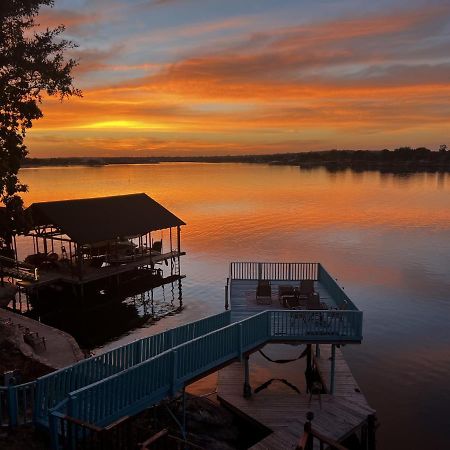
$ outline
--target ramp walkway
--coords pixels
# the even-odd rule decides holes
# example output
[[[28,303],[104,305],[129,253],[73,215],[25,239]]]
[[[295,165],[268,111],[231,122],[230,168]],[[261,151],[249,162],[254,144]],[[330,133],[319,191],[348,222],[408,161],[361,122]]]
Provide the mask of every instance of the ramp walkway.
[[[128,344],[111,350],[102,354],[81,361],[63,369],[58,370],[29,383],[8,387],[0,386],[0,426],[15,426],[19,424],[33,423],[38,426],[48,428],[49,424],[49,411],[66,398],[69,393],[78,389],[126,370],[138,364],[185,342],[228,324],[230,320],[230,312],[226,312],[193,322]]]
[[[100,427],[105,427],[122,417],[136,414],[168,397],[173,395],[191,382],[215,370],[242,358],[246,354],[250,353],[270,342],[360,342],[362,338],[361,333],[362,313],[358,311],[325,311],[320,313],[329,314],[326,320],[318,315],[319,311],[282,311],[266,311],[238,322],[220,328],[174,347],[128,369],[72,392],[50,412],[50,431],[53,442],[58,442],[59,437],[67,427],[67,416],[75,419],[81,423],[85,423]]]

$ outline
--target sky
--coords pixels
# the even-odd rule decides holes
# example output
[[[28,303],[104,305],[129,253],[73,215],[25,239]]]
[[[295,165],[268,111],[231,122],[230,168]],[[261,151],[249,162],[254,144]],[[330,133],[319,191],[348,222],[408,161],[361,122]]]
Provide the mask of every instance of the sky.
[[[42,9],[39,19],[41,26],[66,25],[65,37],[79,44],[70,54],[80,62],[74,73],[75,86],[83,90],[83,97],[64,100],[45,98],[42,105],[44,117],[35,123],[26,140],[31,157],[68,156],[149,156],[257,154],[338,149],[391,149],[401,146],[438,148],[440,144],[450,144],[450,2],[427,0],[55,0],[55,7]]]

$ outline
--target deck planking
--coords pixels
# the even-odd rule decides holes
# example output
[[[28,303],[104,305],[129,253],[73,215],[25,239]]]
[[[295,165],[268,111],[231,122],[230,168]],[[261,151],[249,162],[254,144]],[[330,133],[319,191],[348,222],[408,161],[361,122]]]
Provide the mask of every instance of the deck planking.
[[[185,252],[172,251],[165,254],[148,256],[138,257],[134,260],[132,260],[119,264],[99,268],[91,267],[86,264],[83,267],[83,274],[80,280],[77,272],[69,269],[51,270],[43,270],[39,272],[39,281],[22,281],[18,283],[21,287],[31,289],[58,282],[63,282],[71,284],[80,285],[107,278],[120,275],[132,271],[142,266],[161,263],[172,258],[176,258],[185,255]]]
[[[298,286],[300,281],[271,281],[272,295],[272,303],[268,305],[258,304],[256,301],[257,280],[232,280],[230,294],[231,318],[232,322],[237,322],[260,312],[267,310],[279,310],[285,308],[279,303],[278,288],[281,285],[287,285]],[[330,309],[338,307],[327,290],[319,281],[315,281],[315,291],[319,293],[320,301],[326,303]]]
[[[267,437],[253,446],[253,450],[295,449],[303,432],[307,412],[311,411],[315,414],[312,423],[314,429],[335,441],[341,442],[361,427],[366,421],[368,416],[376,412],[368,404],[358,385],[354,379],[340,349],[336,349],[335,372],[335,395],[321,394],[321,406],[318,395],[313,395],[310,403],[308,393],[297,394],[293,391],[273,391],[269,388],[254,395],[248,399],[243,398],[244,364],[237,362],[219,371],[217,394],[219,401],[236,412],[272,431]],[[329,389],[331,363],[329,359],[331,352],[331,345],[321,345],[321,355],[317,360],[325,383]]]

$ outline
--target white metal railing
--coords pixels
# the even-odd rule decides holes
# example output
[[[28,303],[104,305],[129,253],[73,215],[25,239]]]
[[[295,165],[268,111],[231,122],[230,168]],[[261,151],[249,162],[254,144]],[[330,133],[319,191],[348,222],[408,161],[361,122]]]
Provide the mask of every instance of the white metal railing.
[[[232,262],[230,268],[230,276],[232,280],[289,280],[293,281],[304,280],[318,280],[319,263],[285,262]]]

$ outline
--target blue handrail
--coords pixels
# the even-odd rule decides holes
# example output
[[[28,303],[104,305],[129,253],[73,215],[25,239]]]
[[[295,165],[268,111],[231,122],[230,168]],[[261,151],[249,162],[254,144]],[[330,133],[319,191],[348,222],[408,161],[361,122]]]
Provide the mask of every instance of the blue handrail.
[[[331,276],[321,264],[319,264],[318,273],[318,279],[321,284],[325,287],[330,295],[338,306],[343,309],[352,310],[358,310],[354,303],[350,299],[340,286],[338,285],[336,280]]]
[[[135,414],[173,394],[194,379],[211,370],[241,357],[245,352],[249,352],[268,342],[276,341],[331,342],[354,342],[361,341],[362,312],[330,310],[324,311],[303,311],[276,310],[266,311],[183,343],[133,367],[70,393],[69,398],[69,415],[85,422],[104,427],[124,415]],[[56,430],[50,430],[56,440]]]
[[[230,311],[211,316],[138,340],[96,356],[86,359],[66,368],[61,369],[41,377],[34,381],[24,384],[6,387],[0,385],[0,425],[8,425],[13,426],[26,423],[33,423],[44,427],[48,427],[48,411],[67,397],[68,393],[134,366],[172,348],[192,339],[224,326],[230,323]]]

